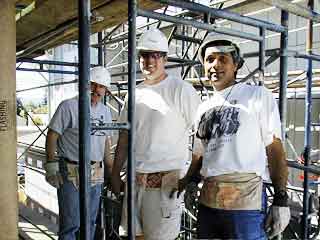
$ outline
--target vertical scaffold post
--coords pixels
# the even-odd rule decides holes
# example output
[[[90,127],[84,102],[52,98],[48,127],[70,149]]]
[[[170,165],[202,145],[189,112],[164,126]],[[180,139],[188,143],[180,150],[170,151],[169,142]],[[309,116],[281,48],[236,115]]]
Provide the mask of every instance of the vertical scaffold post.
[[[99,66],[103,66],[104,64],[104,52],[103,49],[104,51],[103,41],[102,43],[103,39],[102,32],[98,32],[98,64]]]
[[[307,61],[307,79],[306,84],[305,107],[305,122],[304,149],[303,154],[304,160],[304,164],[307,168],[309,166],[311,139],[311,120],[312,98],[312,59],[308,58]],[[308,239],[309,233],[309,225],[310,219],[308,219],[309,211],[309,174],[308,170],[304,170],[304,179],[303,186],[304,190],[303,201],[302,231],[303,235],[302,239]],[[307,36],[306,37],[307,40],[306,45],[306,51],[307,55],[312,54],[313,26],[313,20],[308,20]],[[308,0],[308,7],[313,11],[314,2],[313,0]]]
[[[129,29],[128,34],[128,90],[128,122],[130,127],[128,137],[128,163],[127,167],[128,175],[127,182],[128,180],[128,203],[127,201],[128,209],[128,238],[134,240],[135,238],[135,204],[134,200],[135,188],[135,159],[134,154],[135,130],[135,98],[136,76],[136,27],[137,5],[136,0],[128,1],[128,25]]]
[[[280,79],[279,100],[279,109],[281,121],[282,134],[282,138],[284,142],[285,141],[286,131],[286,125],[287,103],[287,91],[288,69],[288,58],[287,54],[288,46],[288,29],[285,31],[281,32],[280,41],[281,56],[280,57]],[[288,26],[288,12],[283,10],[281,12],[281,24],[282,26],[287,28]]]
[[[79,191],[80,209],[80,238],[83,240],[90,240],[90,213],[89,215],[90,199],[87,197],[90,196],[90,190],[89,186],[90,176],[89,172],[90,170],[90,124],[90,98],[89,100],[90,57],[90,0],[79,0],[78,2],[79,10],[78,8],[79,20],[79,43],[78,47],[79,61],[79,169],[80,187]]]
[[[260,86],[264,84],[264,80],[265,64],[265,28],[261,27],[259,29],[260,36],[264,39],[263,40],[259,42],[259,84]]]

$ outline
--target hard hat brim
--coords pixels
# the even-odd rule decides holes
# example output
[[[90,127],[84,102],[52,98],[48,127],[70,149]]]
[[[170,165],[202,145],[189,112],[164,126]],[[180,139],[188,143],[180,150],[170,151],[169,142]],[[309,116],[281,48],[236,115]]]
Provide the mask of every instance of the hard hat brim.
[[[233,44],[235,44],[231,41],[226,39],[220,38],[222,39],[218,38],[220,39],[208,39],[203,42],[199,49],[198,54],[198,58],[202,64],[204,63],[204,59],[203,59],[205,52],[206,49],[209,44],[212,45],[216,42],[218,42],[222,41],[226,42],[226,45],[216,46],[215,45],[217,52],[222,52],[226,53],[229,52],[233,52],[231,51],[222,51],[222,48],[227,47]],[[234,47],[233,50],[236,50]]]
[[[237,50],[236,49],[234,46],[211,46],[206,48],[205,49],[205,53],[208,50],[212,51],[210,52],[221,53],[229,53]]]
[[[105,87],[108,88],[111,86],[109,85],[107,85],[94,80],[90,80],[90,82],[96,83]]]
[[[137,52],[142,52],[140,51],[147,52],[155,52],[168,53],[167,51],[161,51],[153,49],[140,47],[135,48],[139,51]]]

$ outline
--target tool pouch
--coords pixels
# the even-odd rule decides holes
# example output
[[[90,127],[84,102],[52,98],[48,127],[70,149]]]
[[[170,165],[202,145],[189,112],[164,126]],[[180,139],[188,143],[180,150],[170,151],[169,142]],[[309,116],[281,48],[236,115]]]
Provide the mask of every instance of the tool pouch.
[[[201,192],[199,201],[204,205],[211,208],[221,209],[228,210],[262,210],[262,196],[263,182],[261,178],[254,173],[236,173],[234,174],[228,174],[206,178],[204,182]]]
[[[94,185],[99,184],[103,183],[104,179],[104,173],[102,165],[100,162],[98,162],[96,163],[91,165],[91,182],[90,180],[91,186],[96,186]],[[80,185],[79,176],[79,166],[76,164],[66,163],[67,167],[67,171],[68,173],[67,177],[69,181],[71,181],[76,188],[79,189],[79,183]]]
[[[180,172],[175,170],[176,171],[171,171],[162,176],[160,192],[160,204],[163,218],[168,218],[177,217],[176,211],[177,212],[178,212],[181,206],[181,197],[177,198],[176,195],[170,198],[170,194],[173,189],[178,189],[178,184]]]
[[[163,218],[170,218],[175,210],[177,210],[180,208],[181,198],[177,199],[176,197],[171,198],[169,197],[172,189],[178,189],[178,183],[180,171],[178,170],[169,171],[152,173],[147,174],[145,173],[136,173],[136,184],[144,189],[144,191],[148,191],[156,190],[160,191],[160,205]]]
[[[95,164],[91,165],[91,186],[93,186],[97,184],[102,184],[104,181],[104,168],[102,166],[102,162],[96,162]]]
[[[78,189],[79,189],[79,183],[80,185],[79,176],[78,165],[74,164],[66,163],[67,169],[67,179],[72,182],[74,186]]]

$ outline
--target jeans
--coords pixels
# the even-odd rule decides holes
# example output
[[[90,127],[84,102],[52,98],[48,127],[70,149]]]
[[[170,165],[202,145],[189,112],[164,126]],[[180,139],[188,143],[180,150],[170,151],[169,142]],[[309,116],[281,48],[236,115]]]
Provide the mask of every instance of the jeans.
[[[78,190],[71,181],[67,180],[66,167],[64,162],[60,162],[60,171],[62,175],[63,179],[63,184],[59,187],[57,191],[58,195],[59,213],[59,240],[76,240],[79,233],[78,233],[80,226],[80,219],[79,196],[79,192]],[[101,192],[102,184],[98,184],[90,188],[90,228],[91,240],[95,239],[94,238],[95,230],[95,223],[99,207]]]
[[[251,240],[265,240],[267,239],[264,227],[266,211],[266,196],[264,191],[262,198],[262,210],[226,210],[220,209],[210,208],[199,203],[198,212],[198,220],[197,235],[198,239],[228,239]]]

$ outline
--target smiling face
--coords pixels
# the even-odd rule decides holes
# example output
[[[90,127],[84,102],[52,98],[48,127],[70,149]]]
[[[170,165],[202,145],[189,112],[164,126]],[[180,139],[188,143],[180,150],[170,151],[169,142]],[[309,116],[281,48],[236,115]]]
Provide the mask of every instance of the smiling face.
[[[212,51],[211,52],[209,47],[205,53],[204,60],[204,64],[205,74],[212,83],[214,87],[218,90],[221,90],[226,88],[234,84],[235,82],[235,72],[237,71],[237,67],[238,65],[234,62],[231,54],[229,53],[220,53]]]
[[[164,79],[165,79],[166,75],[165,68],[166,58],[164,54],[160,52],[145,52],[141,51],[139,54],[139,58],[140,68],[144,77],[145,77],[145,82],[149,84],[155,84],[159,82]]]
[[[101,101],[101,100],[105,95],[106,91],[106,87],[103,85],[99,84],[95,82],[91,82],[90,86],[91,88],[91,103],[92,105],[96,105],[97,103]]]

